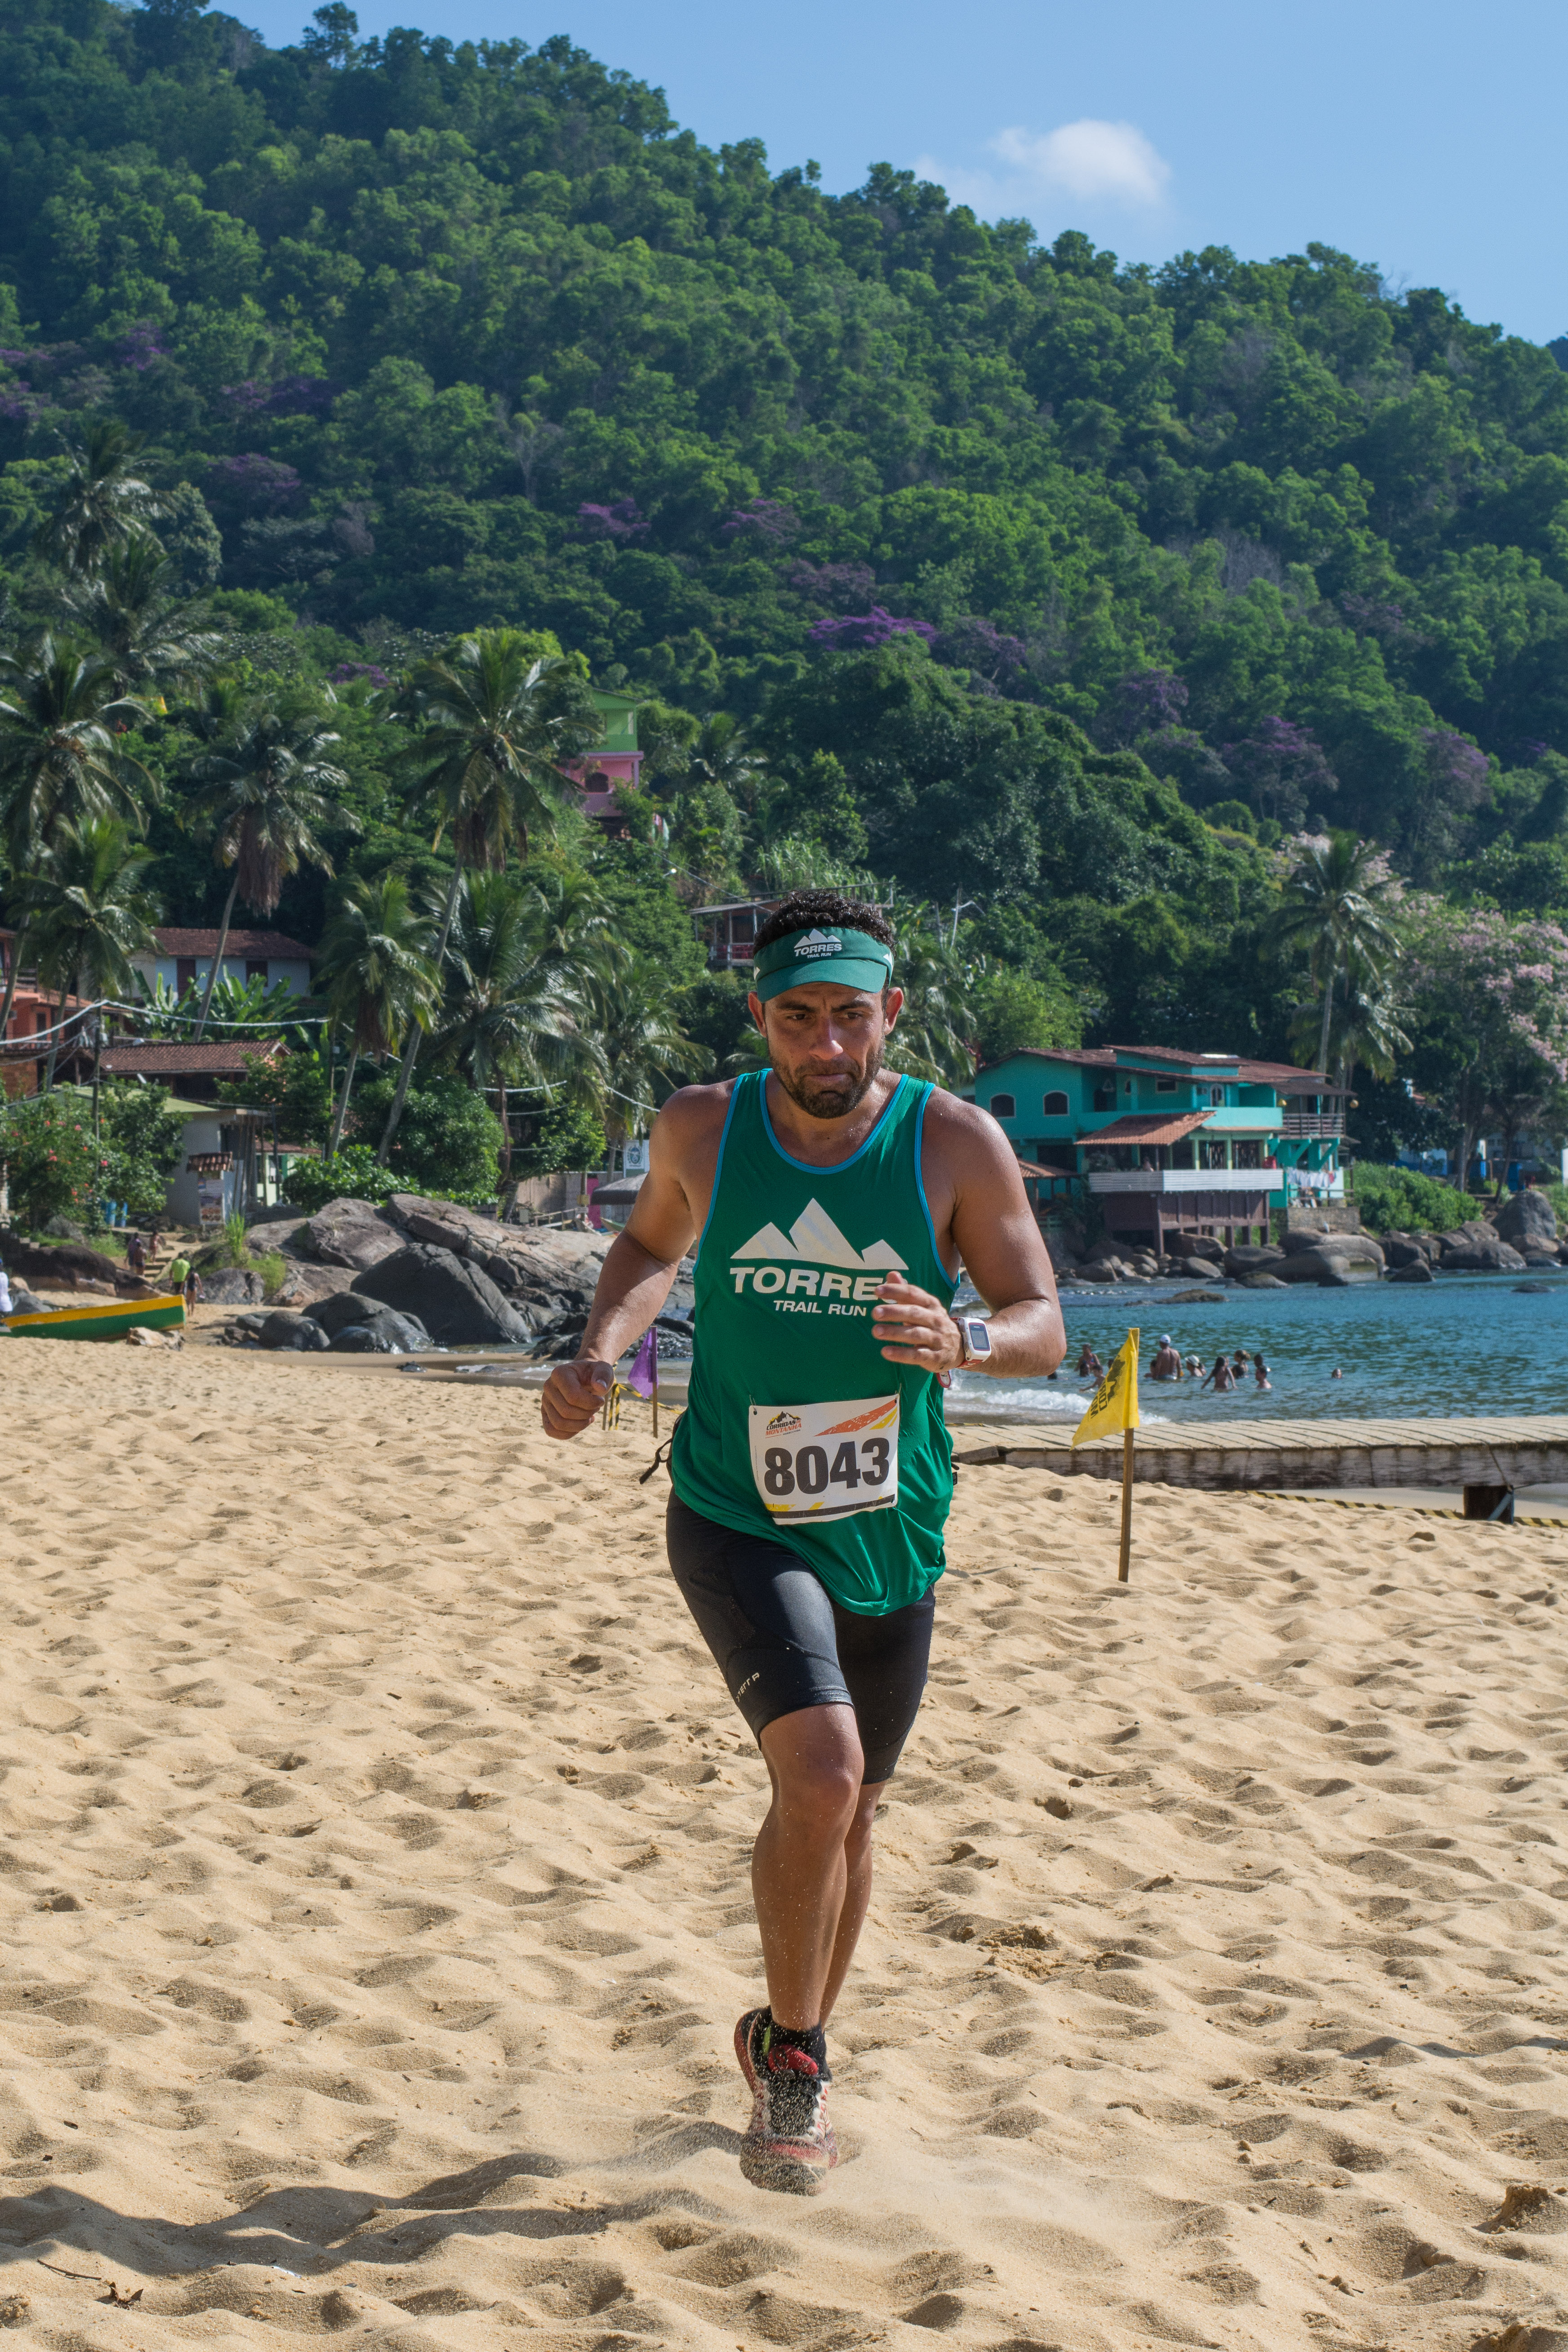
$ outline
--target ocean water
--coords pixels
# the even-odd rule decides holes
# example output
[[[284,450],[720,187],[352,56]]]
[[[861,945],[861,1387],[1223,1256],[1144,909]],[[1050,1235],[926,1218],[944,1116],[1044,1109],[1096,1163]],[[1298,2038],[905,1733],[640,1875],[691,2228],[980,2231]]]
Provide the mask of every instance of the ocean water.
[[[1062,1293],[1069,1354],[1056,1380],[998,1381],[957,1374],[951,1400],[963,1415],[991,1419],[1072,1420],[1081,1417],[1094,1386],[1070,1370],[1086,1339],[1105,1363],[1134,1324],[1142,1330],[1140,1410],[1144,1424],[1195,1420],[1421,1418],[1568,1412],[1568,1269],[1557,1274],[1439,1276],[1431,1285],[1367,1284],[1334,1290],[1300,1285],[1276,1291],[1226,1287],[1218,1303],[1175,1305],[1171,1294],[1185,1285],[1158,1283]],[[1207,1370],[1219,1351],[1262,1351],[1269,1366],[1271,1391],[1259,1393],[1251,1382],[1220,1397],[1194,1380],[1172,1386],[1150,1381],[1147,1369],[1162,1332],[1168,1332],[1182,1354],[1199,1353]],[[1521,1293],[1524,1282],[1544,1286],[1540,1292]]]

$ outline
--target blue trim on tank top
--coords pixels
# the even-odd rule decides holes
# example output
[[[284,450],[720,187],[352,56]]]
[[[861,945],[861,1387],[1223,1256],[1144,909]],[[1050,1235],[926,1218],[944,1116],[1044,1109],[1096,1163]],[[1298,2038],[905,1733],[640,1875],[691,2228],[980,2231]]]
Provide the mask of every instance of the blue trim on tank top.
[[[693,1264],[699,1256],[718,1202],[724,1154],[731,1126],[744,1082],[742,1077],[733,1085],[723,1124],[716,1163],[709,1211],[693,1253]]]
[[[759,1072],[758,1076],[758,1097],[765,1134],[773,1149],[787,1164],[810,1175],[833,1175],[852,1168],[872,1145],[895,1107],[900,1101],[902,1088],[908,1081],[905,1074],[899,1074],[896,1086],[879,1118],[860,1147],[845,1161],[824,1167],[801,1160],[787,1152],[778,1141],[773,1127],[766,1101],[766,1072]]]

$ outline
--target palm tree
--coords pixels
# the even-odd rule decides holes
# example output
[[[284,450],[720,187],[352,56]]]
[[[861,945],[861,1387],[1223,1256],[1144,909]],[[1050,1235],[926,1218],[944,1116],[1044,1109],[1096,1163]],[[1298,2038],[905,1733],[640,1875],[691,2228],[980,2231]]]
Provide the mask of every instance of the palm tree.
[[[149,801],[159,794],[153,777],[119,749],[117,735],[147,714],[142,702],[121,692],[111,664],[45,633],[24,656],[0,655],[0,824],[13,871],[25,872],[47,850],[65,824],[79,826],[98,817],[121,814],[139,825],[142,811],[137,785]],[[25,922],[21,922],[0,1013],[0,1038],[6,1034],[14,1003]]]
[[[436,950],[437,964],[443,961],[466,868],[500,869],[513,848],[527,856],[531,833],[549,835],[572,784],[563,763],[590,747],[603,730],[582,678],[562,659],[535,657],[530,639],[513,629],[478,630],[414,669],[394,706],[397,715],[417,723],[420,730],[404,756],[415,801],[435,815],[435,845],[449,835],[455,860]],[[410,1031],[377,1158],[384,1165],[403,1112],[418,1048],[418,1032]]]
[[[602,1123],[610,1139],[623,1141],[649,1124],[660,1103],[679,1081],[704,1074],[712,1060],[708,1049],[687,1035],[669,1012],[669,982],[652,962],[616,946],[605,952],[588,982],[589,1016],[604,1064]]]
[[[33,536],[32,551],[77,578],[90,575],[111,551],[157,520],[163,503],[136,468],[136,460],[146,445],[145,436],[133,433],[113,419],[91,426],[81,443],[66,445],[71,464],[59,504]]]
[[[195,1032],[200,1042],[225,953],[237,895],[265,918],[275,912],[285,879],[308,862],[332,875],[332,863],[312,828],[332,823],[357,828],[353,818],[326,795],[347,785],[346,773],[325,756],[340,737],[324,724],[318,709],[263,703],[242,714],[226,743],[198,757],[190,772],[200,791],[199,817],[215,831],[215,862],[234,870]]]
[[[556,929],[558,912],[531,885],[508,873],[468,874],[455,912],[447,955],[447,990],[444,1019],[434,1042],[437,1055],[465,1074],[480,1097],[496,1091],[502,1133],[501,1175],[510,1175],[510,1138],[507,1098],[509,1087],[531,1080],[566,1082],[577,1091],[592,1093],[605,1075],[604,1056],[589,1025],[584,992],[592,967],[590,940],[597,915],[574,935]]]
[[[221,643],[216,634],[192,625],[188,608],[175,593],[175,566],[150,530],[139,530],[108,550],[92,577],[68,589],[63,601],[68,614],[95,637],[114,671],[121,691],[138,690],[155,696],[165,686],[181,686],[209,669]]]
[[[41,981],[59,993],[59,1011],[43,1083],[51,1087],[62,1040],[68,992],[73,990],[79,998],[130,995],[133,981],[131,955],[156,950],[153,926],[159,911],[143,881],[153,853],[134,840],[126,825],[113,815],[98,814],[79,826],[63,821],[44,863],[24,885],[21,894]]]
[[[323,936],[316,984],[325,994],[333,1025],[347,1027],[351,1043],[350,1059],[328,1143],[329,1157],[338,1151],[360,1054],[387,1055],[395,1051],[409,1024],[428,1027],[439,993],[439,975],[428,953],[432,929],[428,919],[412,906],[405,877],[389,871],[374,879],[352,876],[343,886],[342,903]]]
[[[973,1075],[975,1057],[972,1045],[980,1024],[972,992],[984,967],[973,967],[945,929],[945,910],[924,902],[907,902],[898,907],[899,944],[894,979],[905,1000],[888,1049],[888,1065],[913,1076],[952,1087],[968,1087]]]
[[[729,712],[720,710],[706,718],[688,755],[687,774],[693,782],[718,787],[739,807],[752,814],[767,774],[766,761],[752,749],[748,726]]]
[[[1399,892],[1381,852],[1347,831],[1335,831],[1323,839],[1305,837],[1298,844],[1282,908],[1274,926],[1276,939],[1282,946],[1306,949],[1312,981],[1322,993],[1317,1069],[1327,1070],[1335,984],[1341,974],[1355,974],[1360,985],[1376,994],[1403,950],[1392,919]]]

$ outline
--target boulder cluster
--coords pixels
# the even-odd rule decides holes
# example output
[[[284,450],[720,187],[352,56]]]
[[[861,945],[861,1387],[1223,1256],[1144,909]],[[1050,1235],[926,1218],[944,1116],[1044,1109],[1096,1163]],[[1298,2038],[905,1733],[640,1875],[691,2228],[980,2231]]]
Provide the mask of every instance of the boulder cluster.
[[[233,1294],[254,1310],[237,1316],[225,1335],[236,1343],[305,1352],[410,1353],[435,1348],[516,1345],[544,1358],[570,1357],[578,1349],[609,1235],[511,1225],[458,1205],[400,1193],[380,1206],[348,1199],[331,1202],[313,1216],[270,1221],[253,1229],[252,1244],[279,1250],[289,1269],[268,1312],[255,1307],[260,1287]],[[689,1270],[683,1269],[660,1322],[670,1333],[689,1328],[691,1305]],[[243,1268],[204,1277],[209,1298],[232,1272],[239,1283],[258,1285],[258,1277]]]
[[[1516,1272],[1568,1263],[1568,1240],[1561,1240],[1551,1202],[1540,1192],[1527,1191],[1509,1198],[1492,1218],[1478,1218],[1445,1234],[1331,1230],[1326,1220],[1295,1218],[1279,1244],[1233,1246],[1203,1236],[1183,1236],[1179,1251],[1162,1255],[1106,1242],[1083,1247],[1054,1227],[1047,1240],[1060,1286],[1085,1286],[1172,1278],[1213,1282],[1220,1278],[1251,1288],[1280,1287],[1299,1283],[1334,1287],[1384,1279],[1408,1284],[1430,1283],[1437,1273]]]

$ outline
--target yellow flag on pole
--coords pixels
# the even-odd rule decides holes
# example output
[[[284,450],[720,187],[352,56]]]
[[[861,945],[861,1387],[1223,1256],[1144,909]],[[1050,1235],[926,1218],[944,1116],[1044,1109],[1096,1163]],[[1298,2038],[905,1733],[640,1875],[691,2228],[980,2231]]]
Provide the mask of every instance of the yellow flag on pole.
[[[1114,1357],[1074,1435],[1073,1444],[1137,1428],[1140,1424],[1138,1388],[1140,1330],[1130,1329],[1126,1341]]]

